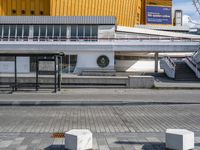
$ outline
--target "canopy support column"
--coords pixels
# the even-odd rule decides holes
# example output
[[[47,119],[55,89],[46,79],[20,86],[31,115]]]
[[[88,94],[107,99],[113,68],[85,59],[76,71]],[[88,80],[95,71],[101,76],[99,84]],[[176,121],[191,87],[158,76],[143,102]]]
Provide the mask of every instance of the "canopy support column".
[[[14,91],[17,91],[17,56],[14,56],[14,74],[15,78]]]
[[[157,52],[155,52],[155,57],[154,55],[155,59],[155,73],[158,73],[158,61],[159,53]]]

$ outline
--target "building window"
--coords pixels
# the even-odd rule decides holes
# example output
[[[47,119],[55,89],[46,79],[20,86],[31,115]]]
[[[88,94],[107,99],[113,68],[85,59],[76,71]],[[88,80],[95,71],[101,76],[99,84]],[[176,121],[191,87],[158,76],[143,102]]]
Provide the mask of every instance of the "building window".
[[[60,35],[60,26],[58,25],[54,25],[54,39],[57,40],[59,39]]]
[[[12,12],[13,16],[14,15],[16,14],[16,10],[13,9]]]
[[[23,26],[21,25],[17,25],[17,39],[22,39]]]
[[[25,15],[26,11],[25,13],[25,10],[22,10],[21,13],[23,15]]]
[[[29,25],[24,25],[23,39],[26,40],[28,40],[29,34]]]
[[[40,40],[45,40],[46,36],[46,25],[40,25]]]
[[[98,26],[97,25],[93,25],[92,28],[92,32],[91,37],[93,40],[97,40],[98,36]]]
[[[47,37],[48,39],[52,39],[53,35],[53,25],[47,25]]]
[[[31,15],[35,15],[35,11],[33,10],[31,10]]]
[[[34,25],[33,30],[33,40],[36,41],[38,40],[39,34],[39,25]]]
[[[62,67],[62,72],[65,73],[73,73],[75,69],[77,62],[77,55],[65,55],[67,56],[63,56],[62,61],[63,62]]]
[[[9,32],[9,25],[4,25],[3,28],[3,37],[6,42],[8,40]]]
[[[2,37],[2,25],[0,25],[0,41]]]
[[[42,11],[40,11],[40,15],[44,15],[44,12]]]
[[[96,25],[75,25],[71,26],[71,38],[72,40],[77,39],[83,39],[87,41],[88,40],[97,40],[98,36],[98,26]]]
[[[16,25],[10,25],[10,40],[13,41],[15,40],[15,35],[16,29]]]
[[[72,25],[71,28],[71,39],[77,39],[77,26],[76,25]]]
[[[78,31],[77,29],[78,33],[78,39],[84,39],[85,38],[84,33],[84,25],[78,25]]]
[[[85,37],[86,39],[90,39],[91,35],[91,26],[90,25],[86,25],[85,28]]]
[[[67,36],[67,26],[65,25],[61,25],[61,40],[66,40]]]

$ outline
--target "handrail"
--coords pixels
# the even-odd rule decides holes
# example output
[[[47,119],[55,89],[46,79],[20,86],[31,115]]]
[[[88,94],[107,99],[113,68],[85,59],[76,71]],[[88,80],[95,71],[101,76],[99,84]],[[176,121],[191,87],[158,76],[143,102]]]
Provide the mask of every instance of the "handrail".
[[[196,74],[199,79],[200,77],[200,69],[198,67],[196,63],[191,60],[192,58],[189,56],[187,56],[186,59],[195,69],[195,70],[192,69]]]
[[[191,58],[192,57],[186,56],[186,58],[194,67],[198,69],[197,64],[192,61]]]
[[[166,58],[175,69],[176,65],[168,55]]]

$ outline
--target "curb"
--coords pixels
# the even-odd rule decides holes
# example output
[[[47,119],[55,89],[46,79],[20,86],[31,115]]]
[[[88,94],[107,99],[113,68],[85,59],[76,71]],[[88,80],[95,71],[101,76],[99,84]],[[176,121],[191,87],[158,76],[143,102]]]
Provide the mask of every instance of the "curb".
[[[138,105],[182,105],[187,104],[189,105],[200,104],[200,102],[140,102],[122,101],[103,101],[105,102],[99,101],[75,101],[77,102],[73,101],[0,101],[0,106],[118,106],[133,105],[137,106]]]

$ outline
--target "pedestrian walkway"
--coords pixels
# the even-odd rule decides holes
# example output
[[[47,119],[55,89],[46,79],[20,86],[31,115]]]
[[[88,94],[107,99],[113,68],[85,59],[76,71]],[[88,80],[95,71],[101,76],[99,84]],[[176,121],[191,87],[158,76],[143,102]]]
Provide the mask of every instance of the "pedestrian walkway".
[[[165,137],[164,133],[131,133],[129,134],[119,133],[117,134],[94,134],[93,145],[93,150],[165,150]],[[43,149],[46,150],[64,150],[64,138],[52,138],[52,134],[43,134],[45,133],[39,134],[32,133],[30,134],[22,133],[18,134],[14,133],[0,133],[0,150],[10,149],[25,150],[32,150],[30,149],[39,150]],[[200,150],[200,137],[199,133],[196,133],[195,142],[195,150]]]
[[[146,105],[124,106],[46,106],[42,107],[38,106],[32,107],[1,107],[0,112],[0,132],[13,133],[53,133],[57,132],[61,133],[72,129],[88,129],[95,133],[121,133],[154,132],[165,132],[166,129],[171,128],[181,128],[191,130],[195,132],[200,132],[200,113],[199,104],[193,105]]]

